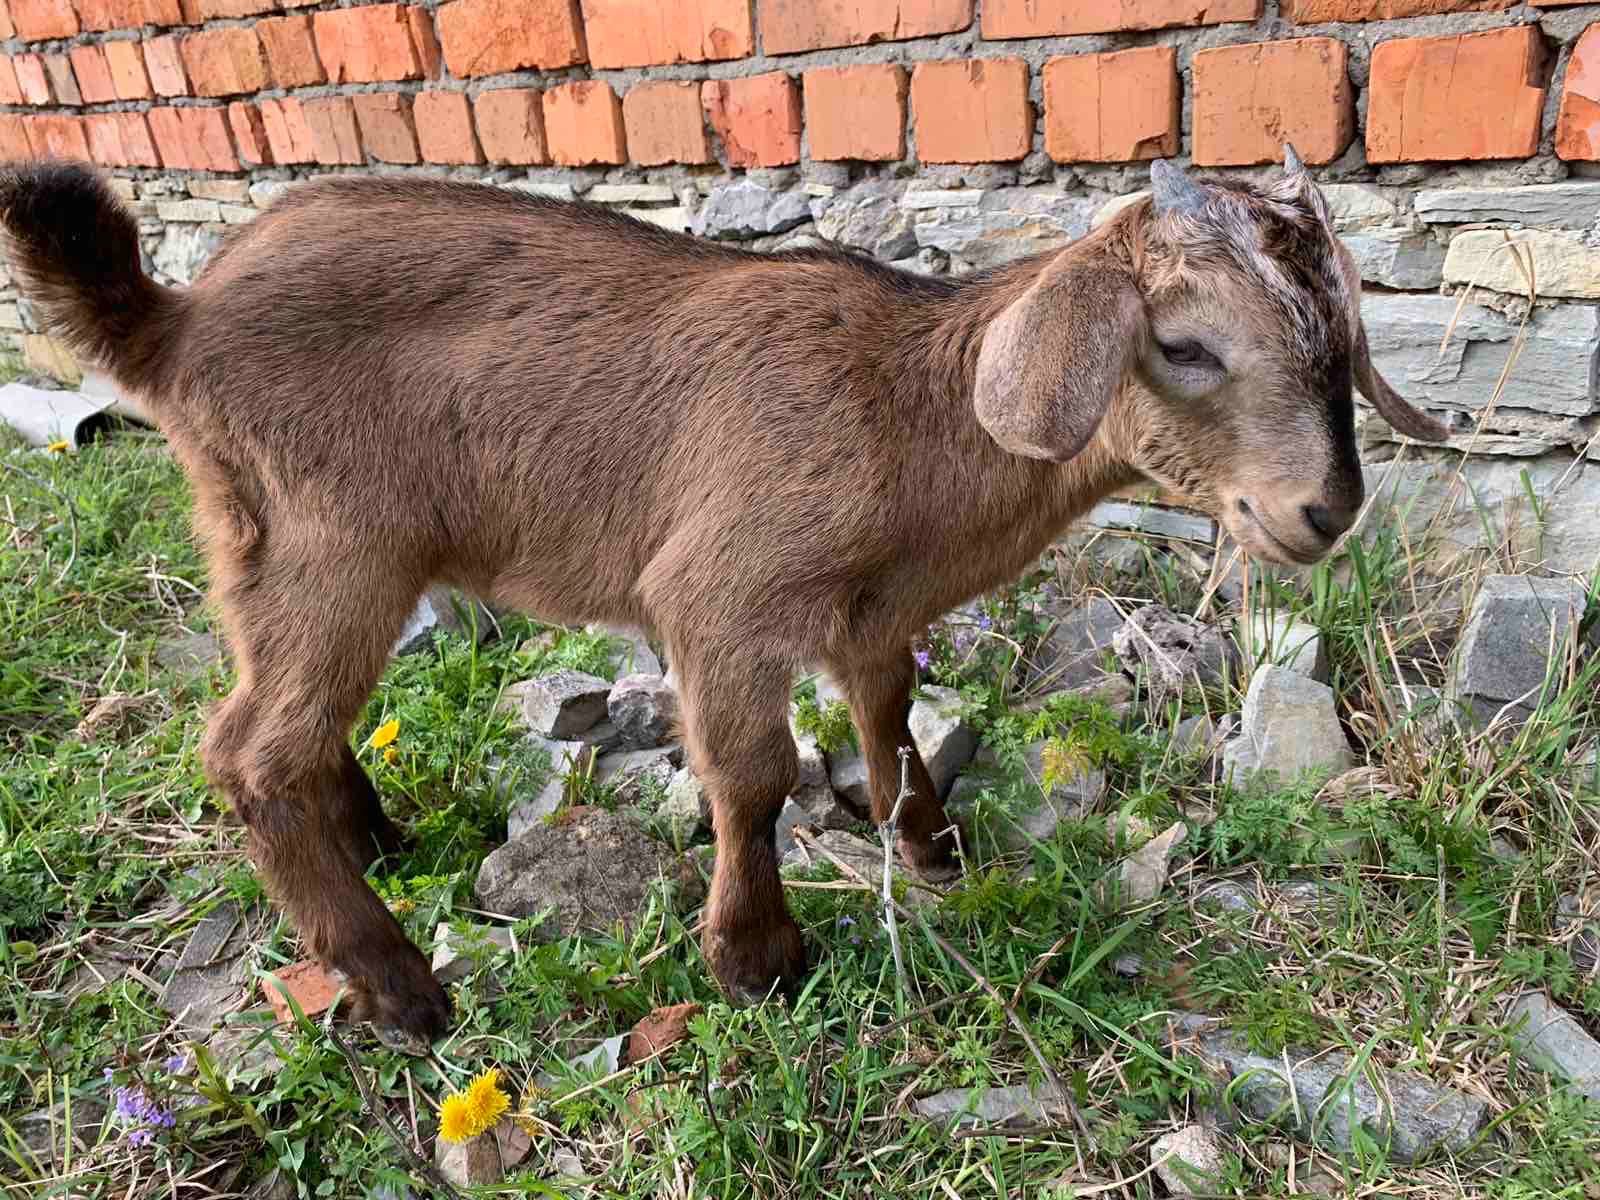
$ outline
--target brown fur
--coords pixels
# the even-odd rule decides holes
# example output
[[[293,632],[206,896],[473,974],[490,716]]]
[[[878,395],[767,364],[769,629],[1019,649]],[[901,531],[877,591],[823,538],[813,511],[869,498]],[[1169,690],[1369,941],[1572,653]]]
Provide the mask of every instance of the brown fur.
[[[148,401],[190,477],[239,683],[211,720],[202,757],[249,827],[253,856],[316,954],[351,975],[365,1015],[428,1033],[444,1027],[448,1003],[424,961],[361,878],[376,848],[394,835],[345,740],[420,592],[437,580],[549,619],[642,625],[662,637],[680,683],[689,752],[712,798],[719,851],[703,941],[708,966],[735,996],[756,995],[804,970],[802,939],[781,898],[772,826],[797,771],[786,706],[795,669],[821,664],[844,685],[870,767],[872,816],[884,819],[895,791],[914,669],[908,645],[941,612],[1017,576],[1059,531],[1107,493],[1146,475],[1212,500],[1246,542],[1274,557],[1316,558],[1330,544],[1299,517],[1307,505],[1332,505],[1345,527],[1361,494],[1347,412],[1350,365],[1312,377],[1248,268],[1195,260],[1195,232],[1141,204],[1070,248],[963,281],[919,279],[837,251],[758,256],[678,237],[600,210],[474,185],[344,178],[297,187],[223,248],[187,293],[132,282],[103,191],[84,205],[110,228],[102,271],[140,310],[103,303],[94,270],[49,241],[39,193],[97,183],[15,173],[0,182],[0,211],[20,274],[58,323]],[[949,867],[948,820],[915,749],[901,849],[922,870]],[[1200,395],[1154,361],[1167,326],[1227,342],[1230,378]],[[1246,229],[1280,225],[1332,243],[1316,214],[1242,191],[1214,197]],[[1355,336],[1341,315],[1331,342],[1349,348]]]

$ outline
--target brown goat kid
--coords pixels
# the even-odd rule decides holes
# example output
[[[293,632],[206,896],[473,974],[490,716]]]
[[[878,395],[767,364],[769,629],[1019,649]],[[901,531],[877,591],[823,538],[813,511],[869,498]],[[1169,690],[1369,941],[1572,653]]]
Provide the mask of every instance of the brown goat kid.
[[[0,217],[19,279],[52,326],[149,405],[189,475],[239,684],[210,720],[202,758],[249,828],[252,856],[316,955],[349,975],[361,1015],[432,1036],[446,1027],[449,1003],[424,959],[363,880],[363,871],[396,837],[346,739],[424,587],[439,580],[547,619],[637,624],[661,636],[680,682],[689,753],[711,796],[718,854],[702,944],[709,968],[735,998],[756,996],[805,970],[801,932],[784,909],[773,822],[797,774],[787,706],[795,669],[819,664],[844,685],[870,768],[872,818],[885,819],[897,787],[918,633],[949,608],[1017,576],[1066,525],[1111,491],[1146,477],[1209,504],[1240,543],[1268,560],[1316,561],[1352,523],[1364,495],[1353,429],[1353,382],[1401,432],[1436,441],[1443,429],[1401,401],[1371,367],[1359,316],[1358,271],[1331,231],[1322,197],[1290,153],[1286,176],[1266,189],[1191,181],[1166,163],[1154,167],[1155,194],[1068,248],[960,280],[920,278],[832,249],[762,256],[674,235],[602,210],[479,185],[344,177],[299,186],[225,244],[189,291],[168,290],[140,274],[136,222],[90,170],[69,164],[0,171]],[[900,851],[920,871],[948,871],[954,845],[940,800],[913,748]]]

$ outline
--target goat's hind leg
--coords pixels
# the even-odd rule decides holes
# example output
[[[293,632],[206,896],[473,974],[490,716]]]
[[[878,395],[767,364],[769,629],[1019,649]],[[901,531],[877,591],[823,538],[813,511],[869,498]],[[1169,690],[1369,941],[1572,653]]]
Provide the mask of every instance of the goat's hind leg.
[[[223,615],[240,662],[240,684],[213,718],[201,750],[211,780],[228,793],[249,831],[251,855],[274,897],[287,908],[311,954],[350,977],[355,1016],[430,1037],[443,1033],[449,1017],[449,1002],[422,955],[361,876],[375,854],[374,835],[393,830],[346,741],[351,724],[379,676],[415,596],[381,570],[352,571],[349,557],[287,562],[281,549],[274,558],[251,564],[222,595]],[[362,594],[340,594],[341,580],[362,579]]]

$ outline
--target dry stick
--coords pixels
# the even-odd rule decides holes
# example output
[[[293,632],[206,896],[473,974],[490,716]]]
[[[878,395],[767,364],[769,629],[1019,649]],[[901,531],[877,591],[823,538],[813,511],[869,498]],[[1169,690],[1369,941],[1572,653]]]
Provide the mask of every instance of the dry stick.
[[[884,920],[891,946],[901,994],[905,994],[907,981],[892,894],[892,865],[897,833],[897,823],[905,801],[911,793],[908,781],[909,751],[905,746],[898,750],[900,765],[900,787],[895,803],[887,820],[878,827],[884,853],[882,880],[882,896],[884,908]],[[920,992],[916,999],[922,999]]]
[[[355,1052],[338,1033],[330,1020],[321,1027],[347,1062],[367,1112],[372,1116],[409,1159],[414,1170],[427,1182],[446,1195],[460,1199],[462,1195],[435,1167],[418,1153],[393,1124],[373,1093]]]
[[[908,909],[890,896],[887,901],[901,915],[918,923],[922,930],[940,949],[965,970],[1002,1010],[1043,1071],[1047,1081],[1063,1103],[1081,1139],[1075,1146],[1079,1169],[1083,1171],[1083,1144],[1093,1147],[1092,1135],[1074,1099],[1038,1045],[1026,1023],[1012,1005],[1008,1003],[991,981],[975,968],[970,961],[928,924],[920,914]],[[869,890],[871,886],[856,870],[826,848],[804,829],[796,829],[795,835],[818,851],[840,870]]]

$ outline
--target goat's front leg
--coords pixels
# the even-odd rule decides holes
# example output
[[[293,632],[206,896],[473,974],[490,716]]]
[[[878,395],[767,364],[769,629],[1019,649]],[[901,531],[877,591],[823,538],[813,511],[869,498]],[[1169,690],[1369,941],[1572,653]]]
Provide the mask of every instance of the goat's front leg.
[[[871,818],[880,825],[892,815],[901,784],[900,751],[908,750],[906,781],[910,790],[898,818],[899,850],[903,858],[922,875],[933,880],[950,879],[959,871],[950,821],[908,728],[910,693],[915,681],[915,664],[908,649],[885,659],[847,657],[828,664],[830,674],[843,685],[868,766]]]
[[[736,1002],[753,1003],[766,996],[774,984],[792,986],[807,970],[802,932],[787,911],[782,892],[775,841],[776,818],[798,775],[798,754],[786,719],[790,672],[781,665],[742,661],[733,640],[712,652],[673,645],[674,670],[679,673],[685,731],[691,761],[710,797],[717,855],[702,937],[703,956],[718,983]]]

